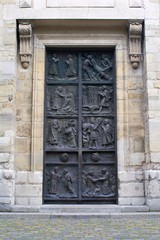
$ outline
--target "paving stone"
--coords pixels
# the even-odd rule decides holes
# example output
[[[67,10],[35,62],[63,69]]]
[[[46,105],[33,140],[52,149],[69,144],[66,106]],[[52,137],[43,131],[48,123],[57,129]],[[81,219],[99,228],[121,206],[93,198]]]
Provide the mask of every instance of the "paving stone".
[[[27,214],[6,214],[0,214],[0,226],[1,232],[0,239],[3,240],[15,239],[22,240],[34,239],[57,240],[115,240],[123,239],[124,240],[158,240],[160,235],[160,214],[137,214],[131,215],[125,214],[105,216],[101,216],[79,217],[59,217],[55,217],[51,219],[48,215],[44,216],[41,214],[37,215]]]

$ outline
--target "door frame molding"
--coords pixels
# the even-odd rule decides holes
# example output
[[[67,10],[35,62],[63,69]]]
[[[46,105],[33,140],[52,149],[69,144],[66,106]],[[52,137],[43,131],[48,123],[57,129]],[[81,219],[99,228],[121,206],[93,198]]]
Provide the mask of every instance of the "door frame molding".
[[[118,28],[114,33],[111,31],[106,31],[106,28],[102,28],[100,33],[99,31],[97,34],[95,30],[89,34],[83,31],[83,29],[76,29],[76,32],[70,31],[73,33],[67,33],[64,31],[60,32],[55,30],[54,32],[42,33],[34,33],[34,48],[33,71],[32,117],[32,128],[31,151],[31,171],[43,171],[43,148],[44,140],[43,136],[44,120],[44,92],[45,70],[45,48],[48,47],[59,48],[63,48],[67,47],[72,48],[94,47],[99,48],[104,47],[102,48],[115,47],[116,77],[116,81],[117,119],[117,168],[118,172],[126,170],[127,163],[129,162],[129,154],[128,147],[129,143],[128,138],[128,111],[125,109],[128,109],[128,104],[126,91],[126,87],[128,75],[128,68],[126,64],[129,64],[128,54],[127,39],[127,31],[125,32]]]

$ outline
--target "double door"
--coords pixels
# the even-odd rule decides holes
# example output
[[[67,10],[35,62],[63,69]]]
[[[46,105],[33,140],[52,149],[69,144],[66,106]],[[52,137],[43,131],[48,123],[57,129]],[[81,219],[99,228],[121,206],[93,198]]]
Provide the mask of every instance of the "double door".
[[[44,156],[44,192],[43,197],[44,203],[89,203],[93,202],[116,203],[117,199],[117,178],[116,155],[116,134],[115,81],[115,76],[114,49],[57,49],[47,48],[46,53],[45,95],[45,99]]]

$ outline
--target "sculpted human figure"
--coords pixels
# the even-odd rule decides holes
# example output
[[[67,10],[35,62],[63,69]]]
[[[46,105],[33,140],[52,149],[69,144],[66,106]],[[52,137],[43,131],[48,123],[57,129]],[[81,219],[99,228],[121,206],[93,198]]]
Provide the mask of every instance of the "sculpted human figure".
[[[85,191],[87,195],[92,196],[96,196],[97,194],[100,190],[99,186],[97,184],[98,178],[95,177],[93,172],[92,170],[88,172],[84,177],[84,178],[86,185],[86,191]]]
[[[102,64],[106,69],[107,70],[111,68],[112,68],[112,66],[110,62],[105,54],[103,54],[102,57]]]
[[[88,55],[87,59],[85,60],[83,65],[83,69],[87,74],[90,80],[100,80],[98,81],[105,80],[110,80],[110,78],[108,74],[106,73],[110,68],[112,66],[108,66],[109,61],[107,62],[108,59],[107,59],[104,54],[102,58],[103,63],[102,61],[102,66],[98,65],[96,61],[93,57],[92,55]],[[107,65],[104,65],[105,64]]]
[[[56,78],[58,78],[59,70],[58,64],[59,60],[59,57],[58,59],[56,54],[53,54],[52,61],[49,71],[49,77]]]
[[[51,180],[50,187],[50,194],[56,194],[57,192],[57,183],[59,178],[58,171],[59,170],[58,167],[55,167],[51,173],[50,182]]]
[[[74,193],[73,189],[73,185],[72,187],[73,183],[72,178],[67,169],[64,169],[63,173],[63,177],[62,175],[63,179],[64,185],[66,189],[66,191],[72,194]]]
[[[65,96],[64,92],[63,94],[63,89],[62,87],[58,87],[55,91],[53,95],[52,96],[52,109],[57,112],[61,112],[62,102],[62,98],[66,97]]]
[[[103,194],[107,194],[110,193],[109,184],[110,179],[110,175],[108,171],[106,170],[108,169],[102,169],[101,172],[102,175],[100,176],[98,180],[102,182],[102,192]]]
[[[62,107],[62,110],[66,113],[74,113],[75,109],[74,97],[72,93],[70,93],[65,96],[63,97],[65,98],[64,103]]]
[[[95,80],[95,75],[93,71],[93,70],[92,55],[88,55],[87,59],[84,60],[83,65],[83,69],[89,78],[91,80]]]
[[[108,120],[109,119],[104,119],[102,123],[103,136],[102,139],[102,146],[109,146],[109,145],[113,146],[114,142],[114,133],[112,128]]]
[[[98,148],[98,137],[99,133],[98,128],[101,122],[101,119],[100,118],[96,119],[93,117],[91,117],[89,123],[83,123],[83,143],[84,147],[94,148]]]
[[[66,127],[64,133],[64,140],[67,146],[72,147],[70,148],[75,148],[77,146],[76,141],[76,136],[77,132],[75,126],[75,120],[70,119],[67,126]]]
[[[66,75],[68,78],[71,78],[76,76],[76,72],[73,59],[71,55],[69,54],[65,62],[66,62],[67,66]]]
[[[51,121],[50,125],[51,125],[49,136],[49,143],[53,145],[53,146],[57,146],[59,142],[59,134],[60,130],[61,130],[59,126],[58,121],[57,119],[53,119],[55,120]]]
[[[108,90],[106,86],[103,86],[99,88],[100,104],[99,112],[102,112],[103,108],[105,108],[109,111],[107,112],[111,112],[111,97],[110,93],[114,90],[110,89],[110,91]]]

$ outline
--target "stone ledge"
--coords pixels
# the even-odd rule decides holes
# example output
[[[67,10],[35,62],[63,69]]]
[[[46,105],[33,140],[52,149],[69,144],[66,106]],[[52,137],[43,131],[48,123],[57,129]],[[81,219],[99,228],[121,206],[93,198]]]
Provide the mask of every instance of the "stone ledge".
[[[112,214],[117,214],[142,213],[149,212],[149,207],[147,206],[129,206],[109,205],[62,205],[54,204],[56,205],[51,205],[31,206],[27,206],[19,205],[12,206],[12,213],[27,213],[44,214],[48,214],[52,217],[53,216],[75,216],[88,216],[93,215],[98,216]]]

